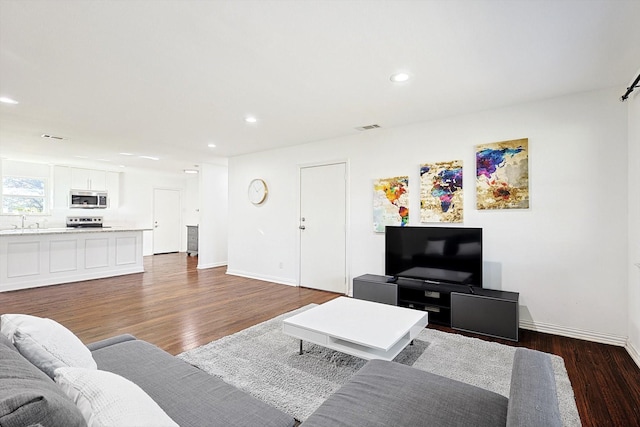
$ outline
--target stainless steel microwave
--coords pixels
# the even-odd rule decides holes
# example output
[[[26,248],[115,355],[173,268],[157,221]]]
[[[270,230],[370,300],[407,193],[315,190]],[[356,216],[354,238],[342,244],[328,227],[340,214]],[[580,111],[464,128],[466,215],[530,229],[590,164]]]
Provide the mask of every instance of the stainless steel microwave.
[[[108,208],[108,196],[107,192],[102,192],[82,190],[70,190],[70,208],[88,208],[86,209],[104,208]]]

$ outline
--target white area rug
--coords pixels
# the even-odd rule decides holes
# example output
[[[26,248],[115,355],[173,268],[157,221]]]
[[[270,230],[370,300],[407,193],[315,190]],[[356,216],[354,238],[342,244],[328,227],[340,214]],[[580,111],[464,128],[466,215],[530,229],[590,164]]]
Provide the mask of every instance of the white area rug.
[[[352,377],[367,361],[308,343],[304,344],[304,355],[298,355],[299,341],[282,333],[282,319],[314,306],[310,305],[298,310],[285,314],[242,331],[181,354],[178,357],[278,408],[302,422],[331,394]],[[394,361],[490,390],[508,397],[515,347],[508,346],[425,328],[420,334],[412,346],[408,346]],[[581,426],[572,388],[562,358],[551,354],[553,363],[563,424],[568,427]]]

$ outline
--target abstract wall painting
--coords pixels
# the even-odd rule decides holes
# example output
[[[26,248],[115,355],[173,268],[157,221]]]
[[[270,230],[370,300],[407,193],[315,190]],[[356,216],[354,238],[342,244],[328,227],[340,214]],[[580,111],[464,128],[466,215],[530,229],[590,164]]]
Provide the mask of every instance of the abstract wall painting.
[[[387,225],[404,226],[408,225],[409,217],[408,176],[401,176],[390,178],[378,179],[374,181],[373,190],[373,226],[375,232],[384,232]]]
[[[475,146],[476,148],[476,169],[477,209],[524,209],[529,208],[528,145],[528,138]]]
[[[420,183],[421,187],[420,202],[421,207],[420,220],[422,223],[433,222],[443,222],[458,223],[463,222],[463,169],[461,160],[453,160],[453,161],[428,164],[422,164],[420,167]]]

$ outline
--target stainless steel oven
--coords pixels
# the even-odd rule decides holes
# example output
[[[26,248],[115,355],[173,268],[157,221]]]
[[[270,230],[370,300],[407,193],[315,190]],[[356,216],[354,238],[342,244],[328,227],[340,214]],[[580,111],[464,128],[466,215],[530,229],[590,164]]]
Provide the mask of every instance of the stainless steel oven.
[[[70,208],[108,208],[108,196],[107,192],[102,192],[82,190],[70,190]]]

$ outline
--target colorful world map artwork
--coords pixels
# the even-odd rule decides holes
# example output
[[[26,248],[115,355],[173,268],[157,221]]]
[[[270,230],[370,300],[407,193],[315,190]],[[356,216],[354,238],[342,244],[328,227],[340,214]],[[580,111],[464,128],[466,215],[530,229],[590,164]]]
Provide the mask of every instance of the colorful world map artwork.
[[[397,177],[378,179],[374,181],[373,188],[373,227],[375,232],[384,232],[387,225],[402,226],[408,225],[409,215],[408,176],[401,176]]]
[[[481,145],[476,146],[476,169],[477,209],[525,209],[529,207],[528,145],[528,138]]]
[[[421,208],[420,217],[420,221],[424,223],[431,222],[447,222],[456,223],[463,222],[463,169],[461,160],[453,160],[453,161],[428,164],[421,164],[420,169],[421,188],[420,201]]]

